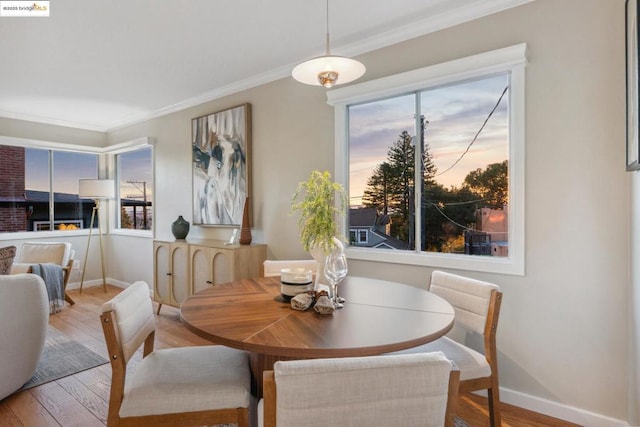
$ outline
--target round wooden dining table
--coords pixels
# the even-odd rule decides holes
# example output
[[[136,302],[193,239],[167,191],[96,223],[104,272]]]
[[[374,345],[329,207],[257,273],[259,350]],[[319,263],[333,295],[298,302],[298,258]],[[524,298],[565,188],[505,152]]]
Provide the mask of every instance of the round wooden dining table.
[[[340,296],[347,298],[343,308],[336,310],[330,315],[319,315],[312,308],[306,311],[295,310],[280,296],[280,278],[276,276],[240,280],[216,285],[190,296],[181,304],[180,313],[183,324],[192,332],[212,342],[250,352],[253,394],[260,396],[262,391],[262,371],[271,369],[276,360],[364,356],[376,355],[413,347],[435,340],[448,332],[454,324],[454,309],[446,300],[423,289],[388,281],[350,276],[339,285]]]

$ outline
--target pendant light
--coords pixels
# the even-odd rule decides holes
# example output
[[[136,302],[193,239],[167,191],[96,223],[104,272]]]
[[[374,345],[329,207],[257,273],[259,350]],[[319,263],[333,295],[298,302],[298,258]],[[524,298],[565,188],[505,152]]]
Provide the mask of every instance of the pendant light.
[[[329,11],[328,0],[326,0],[326,55],[310,59],[298,65],[293,69],[292,74],[293,78],[302,83],[310,85],[320,85],[329,88],[335,85],[347,83],[356,80],[364,74],[366,69],[364,65],[358,61],[350,58],[330,54],[329,19]]]

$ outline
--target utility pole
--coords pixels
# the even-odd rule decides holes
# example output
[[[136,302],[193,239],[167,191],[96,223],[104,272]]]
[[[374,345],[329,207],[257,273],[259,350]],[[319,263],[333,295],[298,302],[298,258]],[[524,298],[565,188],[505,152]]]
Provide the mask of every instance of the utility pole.
[[[425,115],[420,115],[420,142],[421,146],[420,155],[420,201],[420,206],[425,206],[424,201],[425,193],[425,189],[424,187],[425,183],[425,166],[424,162],[425,154],[425,133],[426,127],[429,123],[429,121],[425,119]],[[421,251],[426,251],[426,219],[424,216],[420,224],[421,230]],[[424,209],[421,209],[421,215],[424,211]]]

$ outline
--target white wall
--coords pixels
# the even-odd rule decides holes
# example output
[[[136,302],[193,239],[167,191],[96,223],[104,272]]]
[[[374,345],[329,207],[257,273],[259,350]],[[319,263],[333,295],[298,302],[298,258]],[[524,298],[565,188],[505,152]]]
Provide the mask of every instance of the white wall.
[[[296,219],[289,215],[289,203],[299,181],[305,180],[311,169],[333,169],[333,110],[327,104],[324,90],[312,87],[304,88],[292,79],[285,79],[132,127],[110,133],[109,138],[113,144],[133,139],[143,135],[152,137],[155,143],[156,168],[155,185],[155,230],[157,239],[174,239],[169,228],[179,214],[192,223],[191,190],[191,119],[247,102],[251,104],[252,114],[252,146],[249,154],[252,165],[251,201],[253,208],[252,231],[254,241],[268,243],[268,258],[281,258],[305,256],[299,243]],[[231,229],[197,227],[192,225],[188,238],[206,237],[227,239]]]
[[[526,41],[528,45],[526,124],[526,272],[524,276],[462,273],[499,284],[505,293],[498,335],[500,379],[504,400],[586,425],[617,425],[619,419],[639,423],[633,354],[630,338],[638,340],[638,330],[630,326],[640,315],[629,309],[639,304],[640,273],[635,272],[635,294],[630,285],[630,226],[629,175],[625,171],[624,0],[541,0],[361,56],[368,69],[364,81]],[[298,241],[296,218],[289,215],[289,201],[298,182],[306,179],[311,169],[333,169],[333,117],[323,89],[301,85],[287,78],[177,113],[109,133],[110,145],[143,136],[153,137],[156,144],[155,230],[157,239],[171,239],[170,224],[180,214],[191,222],[190,120],[199,116],[246,102],[253,104],[253,241],[268,243],[268,258],[307,258]],[[110,276],[125,283],[141,277],[152,280],[151,243],[115,235],[110,242]],[[390,279],[424,288],[431,270],[427,268],[352,260],[350,267],[351,274]],[[193,227],[189,237],[226,237],[230,230]]]
[[[640,172],[634,172],[631,176],[631,194],[632,206],[630,211],[631,235],[630,267],[631,285],[629,291],[629,300],[628,305],[630,310],[629,319],[629,377],[630,381],[629,386],[629,420],[632,425],[640,425],[640,265],[637,261],[640,256]]]
[[[98,147],[103,147],[106,143],[107,137],[104,133],[92,131],[68,128],[60,126],[55,126],[19,120],[8,119],[0,117],[0,135],[5,136],[63,143],[68,144],[78,144]]]

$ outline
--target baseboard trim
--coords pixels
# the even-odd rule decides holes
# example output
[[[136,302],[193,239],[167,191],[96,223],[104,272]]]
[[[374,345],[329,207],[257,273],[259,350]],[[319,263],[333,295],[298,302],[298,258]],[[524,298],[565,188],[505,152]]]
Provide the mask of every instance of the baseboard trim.
[[[616,427],[629,426],[628,422],[571,406],[529,395],[513,390],[500,387],[500,398],[502,402],[556,418],[578,424],[587,427]]]
[[[102,279],[98,279],[94,280],[85,280],[83,284],[83,289],[89,287],[100,286],[104,285]],[[111,285],[113,285],[122,288],[127,288],[131,284],[126,282],[122,282],[111,278],[106,278],[106,282]],[[67,284],[67,289],[72,290],[80,288],[80,282],[71,282]]]

